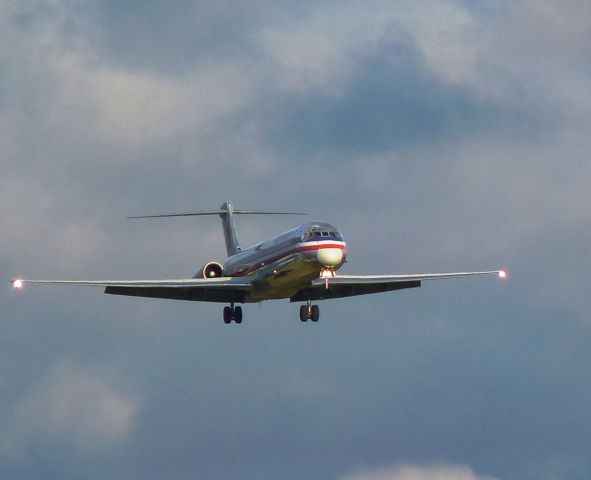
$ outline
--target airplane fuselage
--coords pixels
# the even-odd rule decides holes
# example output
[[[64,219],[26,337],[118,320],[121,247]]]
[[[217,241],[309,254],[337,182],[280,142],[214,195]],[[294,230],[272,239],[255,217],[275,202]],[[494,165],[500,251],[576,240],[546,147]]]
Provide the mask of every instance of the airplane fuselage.
[[[224,276],[233,277],[248,276],[252,278],[254,288],[247,297],[247,302],[257,302],[263,300],[291,297],[305,285],[322,274],[331,274],[342,266],[346,259],[347,247],[338,229],[327,223],[315,222],[300,226],[238,252],[227,259],[223,266]]]

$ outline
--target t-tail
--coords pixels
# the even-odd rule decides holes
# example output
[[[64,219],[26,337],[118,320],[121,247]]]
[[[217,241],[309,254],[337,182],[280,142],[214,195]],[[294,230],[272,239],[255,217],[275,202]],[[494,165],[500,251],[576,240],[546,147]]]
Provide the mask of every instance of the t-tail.
[[[234,215],[307,215],[307,213],[295,212],[282,212],[270,211],[248,210],[240,210],[234,209],[232,202],[226,201],[221,206],[219,210],[201,211],[196,211],[162,214],[136,216],[126,217],[130,219],[147,218],[178,217],[189,216],[215,215],[219,215],[222,220],[223,229],[227,253],[228,257],[234,255],[241,250],[237,236],[234,221]]]

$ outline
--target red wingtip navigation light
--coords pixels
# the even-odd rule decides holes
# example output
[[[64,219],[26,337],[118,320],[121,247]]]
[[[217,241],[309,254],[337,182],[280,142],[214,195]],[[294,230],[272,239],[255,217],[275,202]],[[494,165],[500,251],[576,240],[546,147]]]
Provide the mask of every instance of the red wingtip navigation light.
[[[499,278],[505,279],[506,277],[507,279],[507,272],[504,270],[500,270],[498,273]]]
[[[19,290],[20,290],[24,287],[24,283],[22,279],[18,278],[20,279],[16,279],[12,281],[14,289]]]

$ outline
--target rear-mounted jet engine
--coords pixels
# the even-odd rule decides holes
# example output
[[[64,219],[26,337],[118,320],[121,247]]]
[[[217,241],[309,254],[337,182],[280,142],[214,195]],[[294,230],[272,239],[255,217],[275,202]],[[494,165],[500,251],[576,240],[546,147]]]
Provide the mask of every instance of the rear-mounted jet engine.
[[[212,261],[204,265],[192,278],[218,278],[223,276],[223,267],[219,262]]]

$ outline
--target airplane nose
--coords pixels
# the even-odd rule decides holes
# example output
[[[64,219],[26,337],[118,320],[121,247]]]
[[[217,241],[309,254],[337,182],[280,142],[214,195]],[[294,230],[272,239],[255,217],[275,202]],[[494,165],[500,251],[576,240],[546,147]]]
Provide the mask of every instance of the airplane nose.
[[[326,267],[335,267],[339,266],[342,262],[343,258],[343,251],[339,248],[322,248],[317,251],[317,258],[320,264]]]

